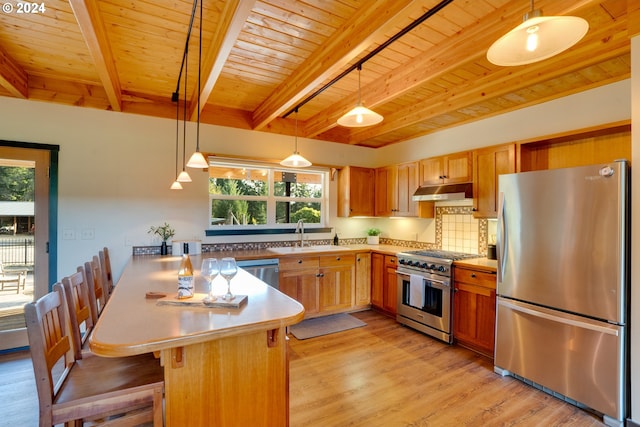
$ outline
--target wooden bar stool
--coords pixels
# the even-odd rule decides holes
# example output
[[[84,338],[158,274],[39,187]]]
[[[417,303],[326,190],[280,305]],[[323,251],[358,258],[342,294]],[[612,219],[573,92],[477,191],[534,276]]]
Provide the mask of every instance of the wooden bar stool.
[[[106,358],[95,356],[78,359],[74,356],[73,339],[69,332],[65,292],[62,283],[56,283],[52,292],[31,303],[25,304],[25,317],[39,400],[39,426],[51,426],[74,421],[79,426],[83,420],[103,420],[105,425],[134,426],[153,420],[154,426],[163,426],[162,404],[164,383],[162,370],[159,364],[147,363],[148,359],[136,357]],[[111,419],[112,415],[124,415]],[[62,369],[61,375],[55,375]]]
[[[87,261],[84,265],[84,271],[89,290],[88,294],[90,306],[94,324],[97,322],[99,316],[106,305],[107,297],[103,282],[102,272],[98,256],[94,255],[91,261]],[[78,270],[82,269],[78,266]]]
[[[107,301],[113,291],[114,286],[109,251],[107,247],[104,247],[99,253],[100,266],[102,275],[102,280],[103,286],[106,292],[105,295]]]

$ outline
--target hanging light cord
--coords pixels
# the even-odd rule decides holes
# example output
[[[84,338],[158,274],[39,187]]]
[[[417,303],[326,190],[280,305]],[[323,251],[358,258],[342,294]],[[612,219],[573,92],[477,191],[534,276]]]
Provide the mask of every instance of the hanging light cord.
[[[188,70],[188,46],[185,46],[185,57],[186,59],[184,63],[185,72],[184,85],[184,97],[183,120],[183,162],[182,160],[183,172],[185,169],[186,144],[186,140],[187,106],[187,92]]]
[[[198,65],[198,84],[197,107],[197,117],[196,140],[196,152],[199,152],[200,122],[200,105],[201,83],[201,68],[202,46],[202,28],[203,2],[204,1],[200,0],[200,12],[199,35],[199,42]],[[196,4],[199,0],[195,0]]]

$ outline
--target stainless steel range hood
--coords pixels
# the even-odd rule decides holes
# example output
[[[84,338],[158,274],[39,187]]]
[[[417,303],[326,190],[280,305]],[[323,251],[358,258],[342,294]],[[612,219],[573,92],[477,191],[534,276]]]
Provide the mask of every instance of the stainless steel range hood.
[[[412,201],[433,201],[469,199],[473,197],[472,187],[472,183],[462,183],[458,184],[447,184],[431,186],[423,186],[418,188],[412,197]]]

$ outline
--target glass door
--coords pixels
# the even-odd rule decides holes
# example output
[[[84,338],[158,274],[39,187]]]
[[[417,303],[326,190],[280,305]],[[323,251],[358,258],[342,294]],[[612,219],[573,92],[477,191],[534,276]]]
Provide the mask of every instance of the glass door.
[[[49,292],[48,274],[49,268],[48,240],[49,236],[49,184],[50,150],[0,146],[0,264],[1,268],[0,277],[0,351],[28,345],[23,309],[25,304]]]

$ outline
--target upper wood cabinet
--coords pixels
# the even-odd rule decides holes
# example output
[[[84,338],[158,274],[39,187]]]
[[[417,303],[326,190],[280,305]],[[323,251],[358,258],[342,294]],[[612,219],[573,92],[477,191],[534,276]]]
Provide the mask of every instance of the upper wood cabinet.
[[[473,188],[474,217],[479,218],[497,218],[498,202],[498,176],[502,174],[512,173],[516,173],[515,144],[507,144],[475,150],[473,153],[473,169],[474,173]]]
[[[410,162],[376,169],[375,188],[375,216],[396,216],[413,217],[418,216],[418,203],[413,201],[412,197],[415,191],[418,187],[419,173],[417,162]]]
[[[419,182],[423,185],[432,185],[472,182],[472,152],[461,152],[444,156],[424,159],[419,162],[420,171]]]
[[[362,216],[373,216],[375,211],[375,183],[375,169],[351,166],[346,166],[339,171],[338,178],[338,206],[337,215],[341,217]]]

